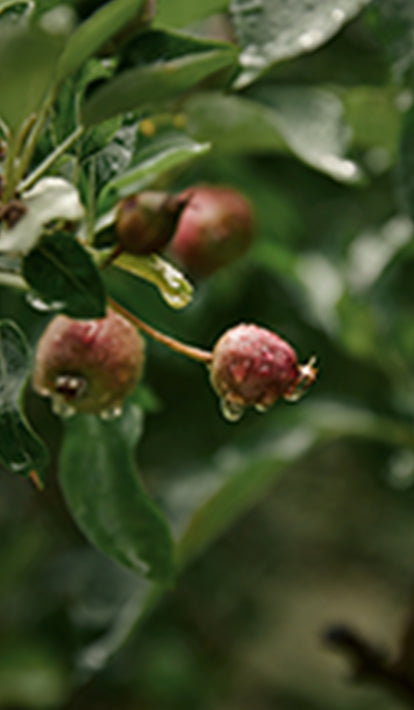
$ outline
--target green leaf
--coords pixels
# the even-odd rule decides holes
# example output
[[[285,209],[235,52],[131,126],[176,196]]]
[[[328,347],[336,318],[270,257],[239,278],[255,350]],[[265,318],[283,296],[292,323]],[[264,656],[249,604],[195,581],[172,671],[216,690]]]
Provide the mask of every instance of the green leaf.
[[[175,517],[175,524],[181,531],[177,549],[179,565],[184,565],[200,554],[244,512],[255,505],[285,472],[289,464],[295,463],[311,451],[318,439],[310,426],[295,423],[288,430],[272,436],[271,441],[244,452],[227,447],[221,458],[219,451],[213,466],[197,473],[197,479],[187,483],[191,491],[191,500],[184,495],[182,479],[175,480],[166,492],[166,499],[175,499],[177,495],[176,489],[181,490],[180,511]]]
[[[197,142],[182,132],[168,130],[148,139],[143,137],[137,149],[127,170],[109,180],[100,194],[98,204],[98,212],[109,209],[121,198],[140,191],[148,186],[167,171],[181,164],[205,154],[210,149],[210,144]]]
[[[143,279],[155,285],[159,290],[161,295],[171,308],[182,309],[191,302],[193,293],[193,288],[190,283],[177,268],[156,254],[145,257],[141,257],[127,254],[123,254],[113,263],[116,267],[133,275]]]
[[[184,35],[153,30],[142,34],[134,47],[134,52],[129,59],[127,68],[121,69],[120,73],[97,89],[86,101],[83,110],[83,120],[86,126],[98,123],[118,114],[148,105],[153,106],[177,97],[200,82],[204,78],[219,70],[234,64],[238,53],[234,46],[223,42],[200,40]]]
[[[318,88],[298,87],[281,87],[271,85],[251,87],[248,96],[272,109],[275,124],[284,140],[294,154],[304,162],[339,181],[349,183],[359,182],[362,178],[362,172],[355,162],[345,157],[350,137],[350,132],[344,120],[342,103],[335,94]]]
[[[173,575],[173,543],[167,523],[153,502],[145,492],[138,478],[133,452],[142,429],[142,411],[135,405],[130,403],[119,420],[106,421],[91,415],[79,415],[67,422],[65,436],[60,459],[60,482],[68,505],[78,525],[91,542],[112,559],[156,581],[167,583]]]
[[[240,56],[241,73],[235,82],[238,89],[249,84],[273,64],[314,50],[330,39],[371,0],[329,0],[260,0],[256,3],[249,0],[233,0],[230,9],[239,43],[243,50]]]
[[[23,261],[23,275],[37,296],[53,310],[58,310],[70,316],[80,318],[97,318],[105,316],[106,306],[105,291],[98,271],[90,255],[72,235],[61,232],[44,236],[36,247],[29,252]]]
[[[264,105],[243,96],[231,95],[226,95],[216,92],[202,92],[190,97],[185,104],[186,125],[188,132],[199,140],[209,139],[214,149],[224,152],[237,153],[250,153],[264,151],[286,151],[286,144],[280,133],[274,112]]]
[[[411,0],[400,0],[396,4],[395,0],[381,0],[381,2],[373,3],[369,13],[371,23],[391,62],[394,78],[400,82],[412,68],[414,63],[414,47],[413,43],[414,23],[414,6]]]
[[[69,673],[63,661],[53,648],[38,638],[30,640],[30,634],[17,638],[10,637],[7,641],[3,640],[0,649],[0,702],[3,707],[19,707],[28,710],[61,706],[70,691]]]
[[[0,458],[8,469],[16,473],[28,476],[33,470],[42,481],[44,470],[48,461],[47,452],[41,441],[35,434],[26,420],[21,403],[22,392],[26,381],[30,364],[30,352],[26,341],[20,329],[11,321],[3,320],[0,324]]]
[[[156,24],[168,27],[183,27],[198,20],[220,11],[225,10],[228,4],[227,0],[203,0],[203,2],[194,2],[194,0],[174,0],[174,3],[169,0],[158,0],[156,20]]]
[[[414,127],[414,108],[411,108],[405,116],[404,120],[400,146],[400,152],[398,168],[399,168],[399,178],[401,189],[401,195],[404,202],[404,206],[411,218],[414,219]]]
[[[68,42],[58,64],[57,77],[59,81],[78,70],[84,63],[91,56],[111,37],[130,21],[143,5],[143,0],[113,0],[98,10],[77,29]]]
[[[119,128],[108,143],[100,146],[100,150],[93,152],[94,145],[97,146],[98,141],[104,137],[104,131],[108,129],[116,122],[118,122],[118,118],[116,117],[91,129],[89,139],[85,141],[82,147],[82,151],[90,151],[87,160],[83,161],[83,168],[93,165],[95,187],[97,195],[102,190],[106,191],[112,180],[118,175],[123,173],[131,163],[136,144],[137,128],[136,124]]]
[[[54,78],[56,62],[62,46],[62,40],[58,38],[47,34],[36,28],[12,24],[5,20],[0,25],[0,92],[2,99],[0,110],[0,115],[12,132],[16,131],[24,120],[39,109]]]
[[[0,0],[0,17],[5,14],[10,10],[14,10],[20,14],[26,12],[30,4],[31,0]]]

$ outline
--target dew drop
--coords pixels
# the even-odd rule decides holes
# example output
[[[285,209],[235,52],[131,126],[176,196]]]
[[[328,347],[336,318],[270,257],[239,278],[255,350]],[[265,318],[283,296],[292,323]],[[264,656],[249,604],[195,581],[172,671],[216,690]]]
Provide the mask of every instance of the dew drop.
[[[298,41],[300,45],[303,49],[311,49],[317,46],[321,39],[321,35],[319,31],[315,29],[305,32],[299,37]]]
[[[26,299],[30,306],[36,310],[43,313],[48,312],[59,310],[65,306],[64,302],[58,301],[52,301],[48,302],[44,300],[35,294],[31,292],[26,294]]]
[[[414,452],[408,449],[400,449],[395,452],[389,461],[386,477],[389,485],[398,490],[406,490],[413,486],[414,482]]]
[[[59,416],[64,419],[67,419],[71,417],[76,413],[76,409],[65,401],[63,397],[59,395],[54,395],[52,398],[52,410],[55,415]]]
[[[230,422],[236,422],[240,420],[244,412],[245,407],[243,405],[232,402],[223,398],[220,401],[220,405],[221,411],[225,419]]]
[[[292,391],[290,391],[284,395],[283,394],[283,398],[285,401],[294,403],[299,401],[302,398],[305,393],[305,389],[300,385]]]
[[[192,297],[185,293],[174,293],[163,289],[162,294],[164,299],[168,304],[171,308],[180,309],[186,306],[190,301]]]
[[[341,8],[334,8],[332,11],[331,16],[334,21],[339,24],[343,23],[346,19],[346,15],[345,11]]]
[[[14,473],[21,473],[28,468],[29,464],[30,464],[30,460],[26,456],[22,459],[8,462],[8,468]]]
[[[122,416],[123,410],[121,405],[118,404],[103,410],[99,414],[100,418],[104,421],[112,421],[118,419]]]

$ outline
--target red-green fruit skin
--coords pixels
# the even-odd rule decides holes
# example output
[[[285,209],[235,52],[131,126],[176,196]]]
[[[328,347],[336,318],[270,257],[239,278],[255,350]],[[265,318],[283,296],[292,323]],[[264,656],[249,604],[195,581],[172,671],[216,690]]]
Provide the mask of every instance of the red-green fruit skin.
[[[33,380],[34,390],[45,396],[52,396],[56,389],[56,382],[59,377],[67,375],[84,378],[86,385],[85,391],[81,397],[69,402],[78,412],[89,413],[97,413],[120,405],[124,399],[134,388],[142,374],[145,356],[145,344],[138,332],[125,318],[110,310],[105,318],[93,320],[75,320],[62,315],[57,316],[51,321],[37,344]]]
[[[288,343],[271,331],[252,324],[240,324],[224,333],[214,347],[211,368],[211,378],[212,384],[218,395],[229,403],[242,406],[260,406],[266,409],[286,393],[296,381],[299,373],[296,353]]]
[[[177,223],[185,205],[186,201],[180,197],[156,191],[148,191],[129,196],[118,203],[116,212],[115,229],[118,242],[126,252],[143,256],[161,251],[171,239],[175,231]]]
[[[177,228],[169,247],[169,254],[187,273],[196,278],[206,278],[218,269],[231,263],[246,252],[251,243],[253,235],[253,218],[251,205],[241,194],[231,188],[222,186],[197,186],[183,191],[180,196],[188,202],[179,220]]]

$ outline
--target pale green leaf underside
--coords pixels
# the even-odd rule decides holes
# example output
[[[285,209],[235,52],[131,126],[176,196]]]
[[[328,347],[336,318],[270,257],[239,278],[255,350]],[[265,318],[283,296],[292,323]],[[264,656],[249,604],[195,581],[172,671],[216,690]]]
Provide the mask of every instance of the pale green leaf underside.
[[[162,258],[157,254],[153,254],[147,257],[140,257],[126,254],[122,254],[115,262],[115,266],[120,269],[145,280],[157,287],[161,295],[170,307],[177,309],[185,308],[192,299],[193,288],[189,281],[184,277],[180,271],[167,261]]]
[[[372,0],[310,0],[246,0],[233,0],[230,6],[230,10],[239,43],[243,49],[239,61],[243,70],[236,82],[237,89],[243,87],[255,80],[259,75],[273,64],[314,50],[334,36],[344,25],[361,11]]]

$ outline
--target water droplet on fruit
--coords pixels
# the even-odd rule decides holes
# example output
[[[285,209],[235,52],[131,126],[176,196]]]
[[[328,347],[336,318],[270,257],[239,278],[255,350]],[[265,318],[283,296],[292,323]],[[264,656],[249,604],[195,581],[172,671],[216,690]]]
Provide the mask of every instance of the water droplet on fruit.
[[[99,414],[100,418],[104,421],[112,421],[118,419],[122,416],[123,408],[118,404],[103,410]]]
[[[254,407],[257,412],[262,413],[266,413],[268,410],[269,408],[270,407],[260,403],[257,403]]]
[[[240,420],[244,412],[245,407],[242,405],[222,398],[220,401],[220,407],[223,415],[226,420],[230,422],[236,422]]]
[[[62,418],[66,419],[72,417],[76,413],[76,409],[66,402],[62,396],[58,395],[54,395],[52,398],[52,410],[54,414]]]
[[[283,397],[285,401],[294,403],[300,400],[304,394],[306,392],[305,391],[301,385],[299,385],[294,389],[287,392]]]

